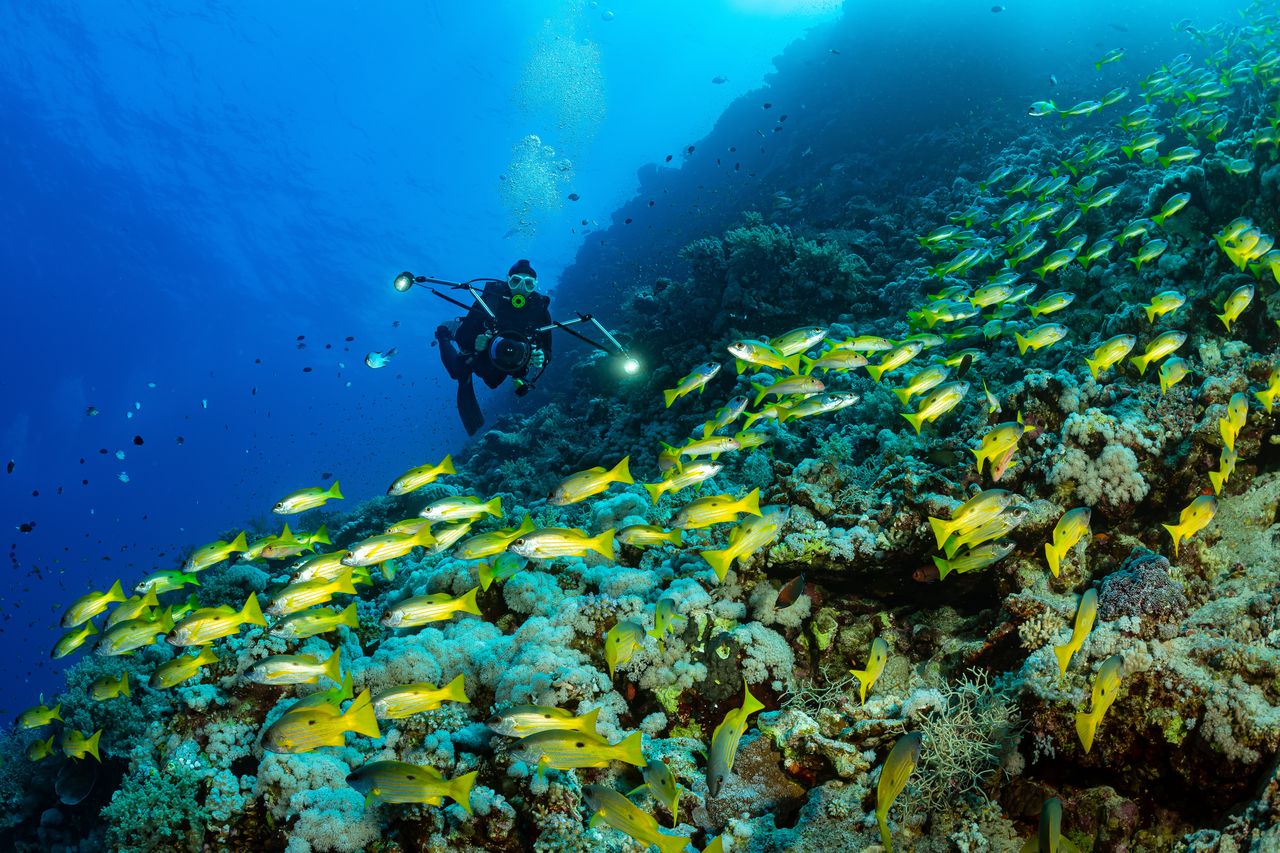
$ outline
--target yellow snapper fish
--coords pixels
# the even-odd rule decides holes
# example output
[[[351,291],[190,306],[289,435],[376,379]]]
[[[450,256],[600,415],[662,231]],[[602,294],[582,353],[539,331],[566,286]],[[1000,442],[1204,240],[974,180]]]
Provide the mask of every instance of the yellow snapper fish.
[[[343,574],[328,580],[316,580],[289,584],[276,593],[269,604],[266,612],[276,616],[287,616],[317,605],[328,603],[335,594],[356,594],[353,573],[349,571]]]
[[[1196,498],[1185,508],[1181,511],[1178,523],[1173,525],[1163,525],[1172,537],[1176,558],[1181,541],[1187,541],[1210,523],[1216,514],[1218,503],[1216,499],[1211,496],[1203,495]]]
[[[1255,290],[1254,285],[1246,284],[1235,289],[1225,300],[1222,314],[1215,315],[1222,321],[1228,332],[1232,331],[1232,326],[1253,301]]]
[[[652,815],[642,811],[621,793],[602,785],[588,785],[583,788],[583,800],[594,813],[590,821],[590,826],[605,824],[627,835],[643,845],[653,845],[661,853],[680,853],[689,847],[690,839],[685,836],[669,834],[661,830],[657,821]]]
[[[652,547],[666,545],[679,548],[683,543],[683,531],[677,529],[667,530],[659,526],[646,524],[627,525],[616,532],[617,541],[633,547]]]
[[[1123,247],[1127,240],[1139,237],[1146,236],[1150,233],[1150,229],[1155,227],[1153,222],[1147,219],[1139,219],[1132,222],[1128,225],[1117,235],[1116,239],[1118,244]]]
[[[116,677],[104,676],[97,679],[91,684],[90,695],[96,701],[101,702],[121,696],[130,697],[129,672],[125,672]]]
[[[1090,531],[1091,507],[1078,507],[1064,513],[1055,526],[1052,535],[1052,541],[1045,544],[1045,553],[1052,575],[1059,578],[1061,559]]]
[[[203,546],[193,551],[183,567],[186,572],[193,573],[203,570],[228,558],[233,554],[247,550],[247,544],[245,534],[242,530],[232,541],[228,542],[220,540]]]
[[[255,594],[251,593],[240,611],[229,605],[195,610],[176,624],[166,640],[172,645],[180,647],[202,645],[207,645],[215,640],[237,633],[243,625],[257,625],[263,627],[267,624]]]
[[[912,375],[902,388],[893,389],[892,393],[899,399],[903,406],[906,406],[912,397],[928,392],[945,381],[949,373],[949,369],[946,365],[936,364],[925,368]]]
[[[289,515],[299,513],[322,506],[331,500],[345,499],[340,490],[339,482],[335,480],[327,490],[322,487],[313,487],[301,489],[288,494],[274,505],[272,512],[281,515]]]
[[[474,496],[465,495],[441,498],[429,504],[419,513],[420,517],[433,523],[476,519],[486,514],[499,518],[502,516],[502,500],[500,496],[487,500]]]
[[[530,516],[526,515],[518,526],[479,534],[459,542],[452,552],[453,558],[463,560],[476,560],[500,554],[505,551],[512,542],[524,535],[533,532],[536,528]]]
[[[1000,413],[1002,409],[1001,405],[995,395],[991,392],[987,386],[986,380],[984,378],[983,383],[984,396],[985,395],[988,414],[993,414]]]
[[[749,558],[762,549],[771,545],[776,541],[782,525],[788,517],[788,511],[781,507],[764,507],[760,516],[747,516],[731,531],[727,545],[724,549],[702,550],[701,555],[714,571],[722,584],[734,560]]]
[[[1242,392],[1235,392],[1228,402],[1225,415],[1219,419],[1219,431],[1225,447],[1233,452],[1235,440],[1247,422],[1248,408],[1248,397]]]
[[[668,765],[657,758],[649,760],[641,772],[645,783],[631,791],[627,796],[631,796],[645,789],[671,812],[673,825],[678,824],[678,802],[683,789],[676,780]]]
[[[1149,305],[1145,309],[1149,322],[1154,323],[1156,318],[1175,311],[1185,304],[1186,296],[1176,290],[1167,290],[1156,294]]]
[[[332,544],[326,526],[322,524],[317,530],[311,533],[294,534],[289,531],[286,524],[284,531],[281,536],[263,546],[258,554],[262,557],[271,560],[285,559],[300,554],[309,548],[313,549],[320,544]]]
[[[1012,283],[998,282],[979,287],[969,298],[970,305],[977,308],[985,308],[1005,302],[1012,296],[1014,288]]]
[[[101,728],[86,738],[83,732],[75,729],[65,729],[62,735],[61,746],[64,755],[70,758],[82,759],[89,755],[93,756],[97,761],[101,762],[99,751],[99,743],[102,732]]]
[[[1272,369],[1268,378],[1268,383],[1266,388],[1260,391],[1254,392],[1254,396],[1258,399],[1268,414],[1272,413],[1275,401],[1280,392],[1280,366]]]
[[[430,594],[412,597],[389,606],[382,615],[380,624],[389,628],[409,628],[449,619],[459,613],[468,613],[478,616],[482,615],[476,600],[479,587],[474,587],[463,594],[455,598],[445,593]]]
[[[487,591],[490,585],[496,581],[505,581],[526,567],[528,563],[527,559],[511,553],[504,553],[495,556],[492,560],[483,561],[477,568],[477,577],[482,590]]]
[[[678,612],[676,600],[665,596],[655,604],[654,619],[654,628],[647,632],[649,636],[654,637],[657,641],[660,653],[665,653],[665,646],[664,641],[667,634],[683,630],[689,619]]]
[[[32,742],[29,746],[26,753],[28,760],[35,762],[40,761],[52,754],[54,750],[54,742],[56,735],[52,734],[44,741],[37,740]]]
[[[699,439],[692,439],[679,448],[676,454],[677,458],[685,457],[711,456],[714,461],[721,453],[741,449],[741,445],[734,437],[713,435]],[[664,450],[677,450],[677,449],[663,443]]]
[[[1140,376],[1144,374],[1146,369],[1152,362],[1156,362],[1173,353],[1185,343],[1187,335],[1184,331],[1172,330],[1160,334],[1147,345],[1145,352],[1141,355],[1131,357],[1129,361],[1138,368]]]
[[[315,580],[331,579],[345,573],[348,568],[342,561],[351,553],[343,548],[342,550],[312,555],[295,563],[290,570],[293,582],[301,582]],[[423,525],[429,524],[425,520],[415,519]],[[393,526],[397,527],[405,521]]]
[[[825,384],[815,377],[804,374],[782,378],[771,384],[751,383],[751,387],[757,392],[752,405],[759,406],[765,397],[773,395],[780,400],[785,397],[793,395],[802,395],[806,396],[820,393],[825,390]]]
[[[1076,713],[1075,720],[1076,729],[1085,752],[1090,752],[1099,725],[1103,717],[1117,697],[1122,675],[1123,658],[1117,654],[1106,659],[1098,670],[1093,682],[1091,700],[1092,707],[1088,713]]]
[[[1223,487],[1230,476],[1234,471],[1239,458],[1234,451],[1225,447],[1220,450],[1219,469],[1209,472],[1208,476],[1213,487],[1215,495],[1220,494]]]
[[[933,559],[939,574],[939,579],[944,579],[950,572],[965,573],[979,571],[992,565],[1015,551],[1016,545],[1012,540],[1001,539],[970,547],[964,554],[944,558],[934,555]]]
[[[211,646],[204,646],[196,656],[181,654],[159,666],[152,675],[148,684],[154,690],[170,689],[196,676],[206,666],[219,661]]]
[[[1127,357],[1136,344],[1136,335],[1122,334],[1113,337],[1099,345],[1095,350],[1091,358],[1086,358],[1085,362],[1090,371],[1092,378],[1096,381],[1100,372],[1107,370]]]
[[[994,460],[1002,456],[1010,450],[1016,448],[1020,440],[1026,431],[1026,427],[1019,421],[998,424],[994,426],[982,437],[979,448],[971,450],[976,459],[978,473],[981,474],[987,460]]]
[[[633,484],[634,480],[629,471],[629,456],[619,461],[611,470],[598,466],[571,475],[562,480],[548,498],[548,503],[555,506],[564,506],[579,502],[587,498],[605,492],[612,483]]]
[[[858,394],[851,392],[830,392],[809,397],[785,409],[778,411],[778,422],[783,423],[795,419],[830,413],[856,404],[861,399]],[[771,438],[765,433],[746,430],[737,433],[734,437],[742,448],[763,444]],[[751,439],[757,439],[756,445],[751,443]]]
[[[748,727],[748,717],[758,711],[763,710],[765,706],[751,694],[749,687],[744,677],[744,697],[742,706],[730,710],[713,732],[708,758],[706,778],[709,797],[717,798],[732,769],[740,739]]]
[[[665,405],[668,409],[676,400],[689,394],[696,390],[700,394],[707,383],[719,373],[721,365],[715,362],[708,362],[699,366],[679,381],[676,388],[663,391]]]
[[[865,669],[849,671],[860,683],[860,704],[865,705],[866,694],[883,673],[886,666],[889,653],[889,647],[886,641],[880,637],[876,637],[871,644],[868,660]]]
[[[1062,820],[1062,808],[1060,800],[1050,797],[1043,806],[1037,835],[1029,839],[1021,848],[1020,853],[1079,853],[1079,849],[1063,835],[1061,828]]]
[[[1092,263],[1106,259],[1117,246],[1115,240],[1108,238],[1101,238],[1093,243],[1088,249],[1080,254],[1077,259],[1081,265],[1087,270]]]
[[[730,400],[726,405],[717,410],[713,418],[704,424],[703,437],[707,437],[733,424],[745,411],[750,402],[746,395],[738,395]]]
[[[884,375],[903,366],[919,355],[924,348],[924,344],[918,340],[904,343],[887,352],[878,364],[865,367],[874,382],[879,383]]]
[[[979,493],[954,510],[951,521],[930,517],[929,522],[935,536],[938,548],[942,548],[951,534],[960,529],[977,527],[999,515],[1013,504],[1013,494],[1003,489],[990,489]]]
[[[1153,131],[1147,131],[1139,135],[1128,145],[1119,146],[1127,159],[1132,159],[1133,155],[1151,149],[1157,148],[1166,138],[1164,134]]]
[[[90,592],[76,600],[67,610],[61,620],[61,626],[68,629],[75,628],[104,612],[113,603],[122,602],[126,600],[120,581],[117,579],[107,592]]]
[[[103,633],[95,646],[95,654],[102,656],[127,655],[144,646],[150,645],[158,635],[167,634],[174,626],[171,607],[147,615],[122,621]]]
[[[293,706],[265,731],[261,743],[267,751],[283,754],[297,754],[309,752],[322,747],[341,747],[345,745],[347,731],[373,738],[380,738],[381,734],[372,706],[370,691],[366,689],[353,700],[345,712],[327,703],[301,707]]]
[[[508,547],[511,552],[530,559],[554,559],[567,556],[585,557],[588,552],[595,552],[609,560],[614,560],[614,529],[610,528],[594,536],[578,528],[547,527],[532,531],[512,541]]]
[[[479,771],[474,771],[448,780],[432,767],[416,765],[394,760],[369,762],[346,776],[347,783],[358,792],[366,795],[366,806],[375,801],[394,804],[415,804],[440,805],[445,797],[450,798],[468,813],[472,814],[470,795]]]
[[[1048,347],[1064,339],[1069,331],[1065,325],[1053,323],[1039,325],[1033,329],[1025,336],[1015,332],[1015,338],[1020,354],[1025,356],[1027,350],[1037,350]]]
[[[759,505],[759,489],[756,488],[740,499],[728,494],[713,495],[697,499],[683,507],[672,521],[672,526],[687,530],[704,528],[719,523],[736,521],[739,514],[762,515]]]
[[[1077,257],[1078,251],[1063,248],[1055,251],[1045,258],[1043,263],[1033,270],[1043,281],[1049,272],[1055,271],[1067,265]]]
[[[1073,656],[1080,651],[1095,622],[1098,604],[1097,590],[1091,587],[1082,594],[1077,610],[1071,637],[1066,643],[1054,646],[1054,653],[1059,666],[1060,677],[1064,677]]]
[[[866,356],[853,350],[827,350],[816,358],[800,357],[802,365],[802,374],[809,375],[815,370],[847,372],[860,367],[864,367],[869,363]],[[744,404],[749,401],[743,398]]]
[[[766,367],[781,370],[786,370],[794,374],[799,372],[800,358],[798,354],[788,357],[766,342],[748,339],[734,341],[727,348],[730,354],[734,356],[737,373],[742,374],[748,366]]]
[[[870,352],[887,351],[894,348],[892,342],[882,336],[866,335],[861,335],[845,341],[838,345],[841,348],[848,348],[858,352]]]
[[[646,632],[641,624],[630,620],[621,620],[610,628],[604,638],[604,656],[612,679],[615,675],[616,668],[629,662],[637,650],[643,647]]]
[[[970,549],[971,553],[976,546],[1007,535],[1017,528],[1026,520],[1029,510],[1025,507],[1013,506],[975,526],[967,525],[956,530],[944,543],[943,550],[947,559],[951,560],[962,547]],[[986,566],[975,566],[972,560],[965,568],[955,567],[959,572],[972,571]],[[1000,459],[993,463],[993,472],[1001,464]]]
[[[436,540],[429,528],[424,528],[413,534],[383,534],[369,537],[351,545],[348,553],[341,561],[343,565],[353,567],[364,567],[378,564],[404,556],[409,553],[416,547],[429,547],[435,544]]]
[[[922,399],[916,412],[910,413],[900,413],[914,428],[918,435],[924,423],[933,421],[955,408],[967,394],[970,384],[963,381],[955,381],[942,384],[930,392]]]
[[[1182,146],[1172,150],[1169,155],[1160,156],[1156,158],[1163,168],[1169,168],[1171,164],[1189,162],[1196,159],[1200,156],[1200,151],[1190,146]]]
[[[199,599],[197,593],[193,592],[188,595],[186,600],[179,604],[172,607],[171,612],[175,625],[189,615],[199,609]],[[234,608],[229,608],[229,612],[234,612]]]
[[[391,686],[373,695],[374,712],[378,719],[403,719],[416,714],[440,708],[445,701],[467,704],[471,703],[465,692],[464,676],[459,674],[448,684],[441,688],[426,682]]]
[[[153,591],[158,595],[181,589],[188,585],[200,586],[200,583],[195,574],[172,570],[159,570],[148,575],[134,587],[134,593],[143,594]]]
[[[54,721],[63,721],[60,715],[61,703],[49,708],[44,705],[43,695],[41,693],[40,700],[41,704],[23,711],[18,717],[17,721],[20,728],[29,729],[46,725]]]
[[[578,732],[597,735],[597,718],[601,708],[595,708],[579,716],[561,708],[531,705],[518,705],[493,714],[485,723],[491,730],[500,735],[519,738],[546,731]]]
[[[327,608],[315,608],[292,614],[274,624],[270,630],[270,635],[287,639],[304,639],[335,630],[341,625],[354,629],[358,628],[358,619],[357,606],[354,602],[343,610],[337,611]]]
[[[1190,200],[1191,196],[1189,192],[1182,192],[1170,197],[1164,204],[1160,212],[1150,218],[1158,225],[1162,226],[1167,219],[1184,208]]]
[[[108,630],[120,622],[140,617],[150,609],[158,606],[158,597],[154,590],[152,590],[143,595],[135,595],[118,604],[108,615],[105,625],[104,630]]]
[[[435,481],[442,476],[455,474],[456,470],[450,455],[446,455],[440,463],[433,465],[427,464],[410,469],[398,477],[388,488],[387,494],[395,496],[407,494]]]
[[[803,401],[791,410],[792,414],[787,416],[799,416],[811,401],[823,399],[822,405],[831,407],[827,410],[834,410],[857,401],[857,394],[841,392],[836,394],[824,395]],[[772,437],[765,431],[744,429],[734,434],[733,439],[740,449],[746,449],[761,446],[771,441]],[[832,398],[839,398],[833,405]]]
[[[1186,377],[1191,372],[1189,363],[1181,357],[1173,357],[1162,362],[1158,374],[1162,394],[1167,393],[1169,389]]]
[[[797,328],[769,340],[769,344],[785,357],[789,357],[806,352],[824,341],[828,333],[827,328],[814,326]]]
[[[888,813],[894,802],[905,787],[910,776],[919,762],[923,736],[919,733],[909,733],[900,738],[893,746],[882,768],[877,785],[876,804],[875,812],[879,826],[882,845],[886,853],[892,853],[892,839],[888,824]]]
[[[642,753],[642,733],[637,731],[613,745],[597,734],[579,731],[547,730],[523,737],[510,747],[511,755],[518,760],[535,765],[539,776],[544,776],[547,769],[564,770],[607,767],[611,761],[619,761],[643,768],[646,762]]]
[[[299,684],[317,684],[322,677],[328,678],[336,684],[342,684],[340,649],[335,649],[326,660],[321,661],[316,656],[308,654],[273,655],[254,662],[243,674],[245,679],[254,683],[275,686]]]
[[[1168,247],[1167,241],[1160,239],[1156,239],[1148,242],[1143,245],[1135,256],[1129,259],[1135,266],[1135,272],[1139,271],[1144,263],[1148,263],[1157,259],[1165,252]]]
[[[344,675],[341,685],[327,690],[317,691],[302,698],[293,703],[286,709],[286,713],[320,705],[326,705],[335,711],[341,707],[341,703],[354,697],[352,674],[349,672]]]

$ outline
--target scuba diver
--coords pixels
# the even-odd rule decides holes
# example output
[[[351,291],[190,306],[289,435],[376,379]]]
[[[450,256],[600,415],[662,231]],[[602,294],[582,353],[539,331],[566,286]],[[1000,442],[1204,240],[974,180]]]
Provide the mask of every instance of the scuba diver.
[[[435,333],[444,366],[451,377],[458,382],[457,407],[467,435],[474,435],[485,422],[475,395],[473,376],[479,376],[490,389],[497,388],[509,375],[514,380],[516,396],[525,396],[549,364],[552,351],[551,330],[556,326],[549,313],[550,297],[537,292],[537,276],[529,261],[521,258],[510,268],[506,281],[488,280],[465,316],[438,327]]]

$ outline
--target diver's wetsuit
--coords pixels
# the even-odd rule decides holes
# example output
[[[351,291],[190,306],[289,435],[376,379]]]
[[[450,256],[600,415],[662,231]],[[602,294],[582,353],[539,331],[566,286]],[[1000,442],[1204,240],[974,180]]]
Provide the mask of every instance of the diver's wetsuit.
[[[476,337],[483,332],[527,338],[544,353],[549,364],[552,352],[552,336],[550,330],[534,334],[534,330],[550,325],[549,297],[537,292],[528,295],[523,307],[517,308],[511,303],[511,291],[505,282],[488,282],[483,291],[484,301],[497,317],[493,321],[478,303],[473,305],[452,337],[438,336],[443,364],[451,377],[459,382],[457,400],[464,427],[469,434],[474,434],[485,422],[475,398],[472,376],[477,374],[489,388],[496,388],[510,375],[493,364],[487,352],[474,353]],[[521,371],[516,378],[524,378],[527,371]]]

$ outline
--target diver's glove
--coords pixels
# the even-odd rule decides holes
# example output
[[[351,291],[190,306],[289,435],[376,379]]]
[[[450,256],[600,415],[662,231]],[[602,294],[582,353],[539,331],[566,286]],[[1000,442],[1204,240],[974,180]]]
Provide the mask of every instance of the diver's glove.
[[[488,343],[492,340],[493,336],[491,333],[485,332],[481,332],[476,336],[473,348],[473,351],[479,353],[484,351],[487,347]]]
[[[536,372],[541,370],[544,366],[546,362],[546,355],[544,351],[539,348],[533,347],[528,362],[527,370],[530,372]]]

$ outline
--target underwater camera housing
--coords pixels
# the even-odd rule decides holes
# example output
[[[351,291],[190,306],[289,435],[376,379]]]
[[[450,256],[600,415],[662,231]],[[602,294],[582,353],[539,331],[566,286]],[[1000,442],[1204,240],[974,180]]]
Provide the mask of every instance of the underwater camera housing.
[[[530,340],[522,334],[498,331],[496,327],[496,315],[485,301],[482,292],[475,287],[491,283],[506,283],[501,279],[481,277],[464,282],[455,282],[419,275],[406,271],[394,277],[393,286],[398,292],[407,292],[415,286],[425,287],[433,294],[465,310],[471,310],[466,303],[430,286],[436,285],[453,290],[466,290],[488,315],[493,336],[487,348],[487,355],[494,366],[506,373],[513,375],[522,372],[528,364],[533,352],[533,346]],[[576,313],[576,317],[562,322],[554,320],[548,325],[535,330],[533,334],[559,329],[611,356],[620,357],[622,372],[629,377],[640,372],[640,362],[591,314]],[[587,323],[592,324],[611,345],[607,346],[569,327]],[[531,380],[517,380],[515,392],[519,397],[525,395],[541,375],[540,370],[538,376]],[[512,297],[512,301],[525,299],[518,294]]]

